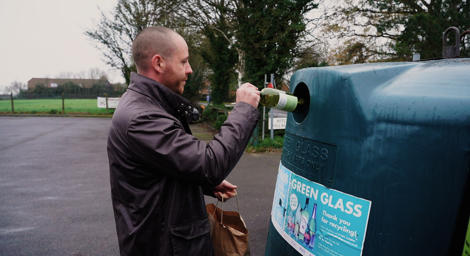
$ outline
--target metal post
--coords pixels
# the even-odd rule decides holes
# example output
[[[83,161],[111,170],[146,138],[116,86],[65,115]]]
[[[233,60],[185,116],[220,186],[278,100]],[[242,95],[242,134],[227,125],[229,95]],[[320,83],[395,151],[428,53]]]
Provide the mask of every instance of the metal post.
[[[14,110],[14,104],[13,95],[12,91],[10,95],[11,101],[11,109],[12,113],[16,112]]]
[[[265,138],[265,114],[266,108],[267,107],[263,106],[263,110],[262,123],[262,140],[266,139]],[[266,88],[267,82],[267,74],[265,74],[264,79],[264,88]]]
[[[270,113],[270,121],[271,125],[270,134],[271,139],[275,138],[274,137],[274,133],[273,120],[273,112],[271,108]],[[274,74],[271,74],[271,80],[270,80],[274,87],[273,80],[274,82]]]
[[[274,75],[272,72],[271,77],[271,82],[273,85],[274,89],[277,89],[277,87],[275,83]]]

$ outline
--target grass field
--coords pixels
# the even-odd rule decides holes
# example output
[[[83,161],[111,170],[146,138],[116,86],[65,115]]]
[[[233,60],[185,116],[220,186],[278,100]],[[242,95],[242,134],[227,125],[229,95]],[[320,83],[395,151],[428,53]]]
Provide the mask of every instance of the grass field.
[[[15,113],[23,113],[38,114],[42,113],[49,114],[61,114],[62,110],[62,99],[14,99],[14,107]],[[65,114],[79,114],[102,115],[106,115],[111,114],[115,111],[113,109],[105,110],[107,109],[97,107],[97,99],[65,99],[64,104],[65,108]],[[11,100],[0,100],[0,113],[11,113]]]

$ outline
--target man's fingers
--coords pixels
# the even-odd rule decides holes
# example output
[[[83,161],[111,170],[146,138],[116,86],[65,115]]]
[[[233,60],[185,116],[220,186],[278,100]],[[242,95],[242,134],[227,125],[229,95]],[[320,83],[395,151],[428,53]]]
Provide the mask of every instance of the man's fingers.
[[[237,195],[237,190],[235,190],[227,192],[228,195],[230,195],[230,197],[233,197]]]
[[[256,108],[258,106],[260,98],[260,93],[257,87],[249,83],[245,83],[237,90],[236,95],[236,102],[244,102],[249,104]]]
[[[224,179],[223,184],[226,188],[232,189],[236,189],[237,187],[236,185],[232,184],[229,182],[225,180]]]
[[[222,191],[222,192],[228,189],[236,189],[237,187],[236,185],[232,184],[226,180],[223,180],[220,184],[215,187],[215,191]]]
[[[216,198],[220,201],[223,199],[226,200],[231,198],[237,195],[237,191],[235,190],[231,190],[233,191],[221,192],[215,192],[214,194]]]
[[[253,89],[257,91],[259,91],[257,87],[256,86],[251,84],[252,83],[246,83],[242,84],[242,87],[244,87],[248,89]]]
[[[247,82],[247,83],[242,84],[243,87],[252,87],[256,88],[256,86],[252,85],[252,84]]]

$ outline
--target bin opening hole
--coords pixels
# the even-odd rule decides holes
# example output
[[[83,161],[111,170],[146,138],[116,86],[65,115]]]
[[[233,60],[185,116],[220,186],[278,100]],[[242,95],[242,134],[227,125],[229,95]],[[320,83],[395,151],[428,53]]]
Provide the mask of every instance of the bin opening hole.
[[[310,99],[310,94],[307,85],[303,83],[299,83],[294,90],[294,96],[298,97],[299,101],[299,105],[293,113],[293,117],[294,119],[297,123],[301,123],[306,117],[308,113],[309,109]]]

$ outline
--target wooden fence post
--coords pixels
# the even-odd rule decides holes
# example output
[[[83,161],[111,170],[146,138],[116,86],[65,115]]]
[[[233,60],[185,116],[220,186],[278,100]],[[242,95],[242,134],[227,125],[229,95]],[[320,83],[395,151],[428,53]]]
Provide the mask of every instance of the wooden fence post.
[[[107,93],[104,93],[106,105],[106,110],[108,110],[108,97]]]
[[[12,91],[10,95],[11,101],[11,109],[12,113],[16,112],[14,110],[14,104],[13,95]]]
[[[66,113],[65,112],[64,96],[64,91],[62,94],[62,114]]]

